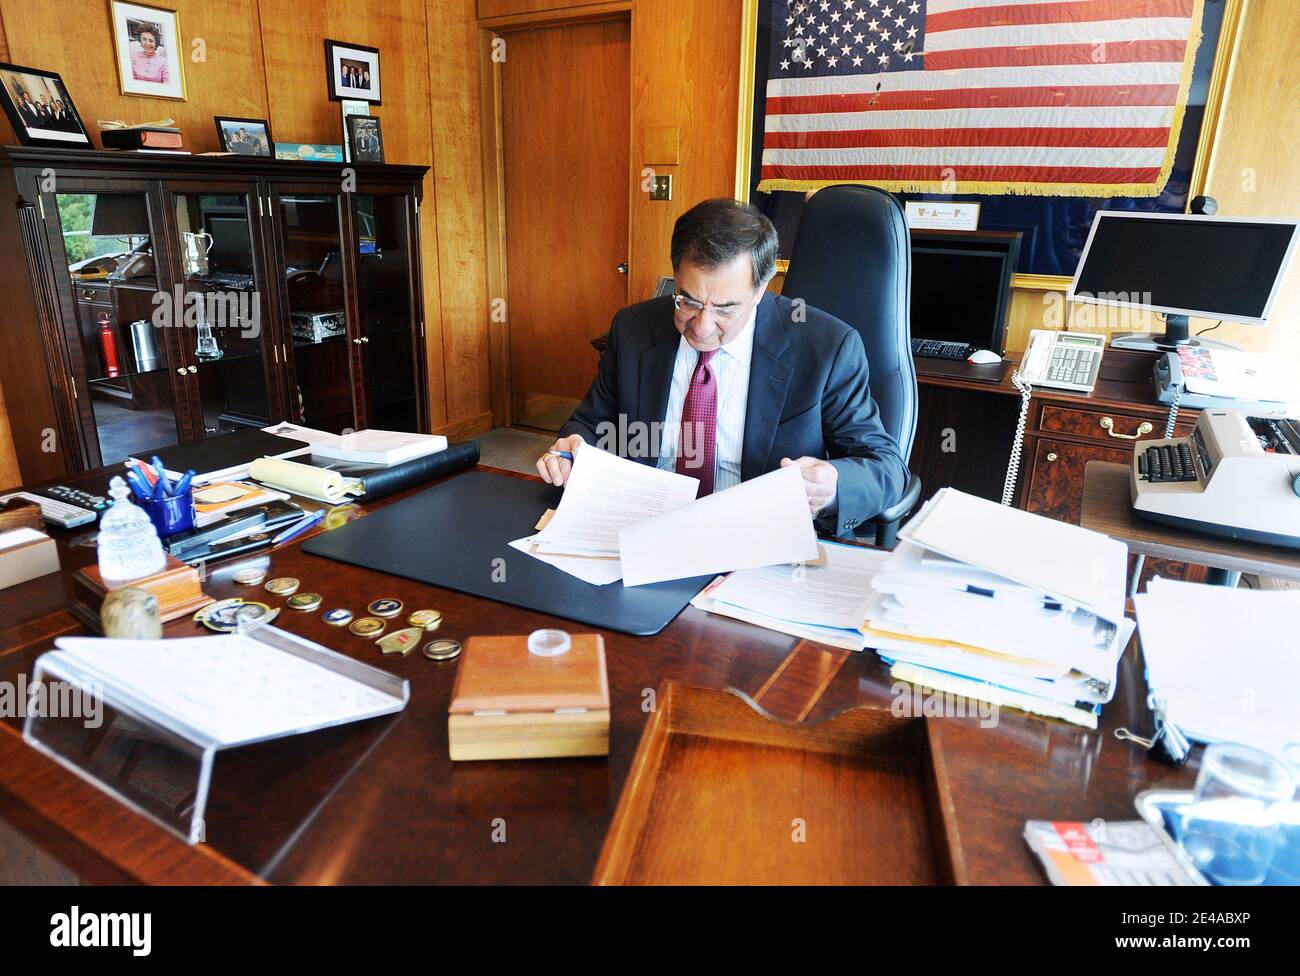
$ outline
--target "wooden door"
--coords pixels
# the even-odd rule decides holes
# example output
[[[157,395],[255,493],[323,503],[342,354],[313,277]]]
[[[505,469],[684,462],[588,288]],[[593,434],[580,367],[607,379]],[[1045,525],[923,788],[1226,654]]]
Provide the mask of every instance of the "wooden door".
[[[507,33],[502,76],[502,147],[504,166],[509,357],[512,421],[549,430],[558,429],[585,394],[599,361],[590,341],[607,330],[613,314],[627,303],[629,180],[630,24],[625,19]]]

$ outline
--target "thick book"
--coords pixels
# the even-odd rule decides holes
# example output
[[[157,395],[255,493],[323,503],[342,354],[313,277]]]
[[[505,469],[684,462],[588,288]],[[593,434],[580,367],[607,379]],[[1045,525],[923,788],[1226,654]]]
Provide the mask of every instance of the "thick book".
[[[165,127],[141,127],[139,128],[121,128],[100,130],[101,141],[105,149],[132,150],[130,149],[182,150],[183,142],[181,130],[177,128]]]

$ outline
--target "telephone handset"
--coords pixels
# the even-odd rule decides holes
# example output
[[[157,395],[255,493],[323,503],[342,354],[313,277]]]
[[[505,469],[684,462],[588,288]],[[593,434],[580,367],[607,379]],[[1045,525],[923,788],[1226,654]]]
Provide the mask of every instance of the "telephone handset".
[[[1104,337],[1083,333],[1049,330],[1031,330],[1029,345],[1020,368],[1013,372],[1011,380],[1021,395],[1022,401],[1010,455],[1001,502],[1005,507],[1013,504],[1033,386],[1054,387],[1090,393],[1095,386],[1105,345]]]

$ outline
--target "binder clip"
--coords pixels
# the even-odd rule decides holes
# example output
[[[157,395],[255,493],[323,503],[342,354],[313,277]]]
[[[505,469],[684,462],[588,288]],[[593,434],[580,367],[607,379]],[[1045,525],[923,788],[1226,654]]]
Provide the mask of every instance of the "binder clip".
[[[1152,710],[1156,730],[1154,736],[1149,739],[1136,735],[1126,728],[1117,728],[1114,733],[1115,737],[1122,741],[1131,741],[1143,747],[1151,758],[1171,766],[1179,767],[1185,764],[1190,755],[1191,745],[1184,733],[1175,725],[1168,722],[1163,702],[1153,698],[1148,703]]]

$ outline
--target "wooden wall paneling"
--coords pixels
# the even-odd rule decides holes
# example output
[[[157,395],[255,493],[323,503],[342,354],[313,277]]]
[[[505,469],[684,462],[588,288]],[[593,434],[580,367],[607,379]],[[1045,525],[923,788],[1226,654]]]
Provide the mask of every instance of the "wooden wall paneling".
[[[492,30],[479,29],[479,64],[480,104],[482,108],[483,134],[480,145],[484,190],[486,276],[490,295],[508,295],[505,229],[505,181],[503,145],[501,67],[497,54],[506,50],[504,38]],[[489,344],[491,412],[494,426],[507,426],[514,422],[510,401],[509,323],[504,316],[493,315],[489,309],[488,333]]]
[[[631,235],[629,294],[633,302],[647,297],[659,277],[670,274],[669,247],[673,223],[680,214],[703,198],[733,195],[735,175],[741,21],[741,4],[702,0],[635,0],[632,23],[632,125],[633,133]],[[681,132],[679,165],[656,167],[656,171],[674,175],[673,198],[671,202],[653,202],[640,190],[645,130],[676,126]]]
[[[60,3],[58,21],[52,24],[50,0],[4,0],[0,5],[11,62],[59,71],[92,138],[98,144],[97,120],[117,119],[139,122],[171,116],[183,130],[186,147],[195,152],[218,150],[213,116],[218,115],[267,118],[266,88],[263,81],[261,36],[257,0],[173,0],[168,4],[179,12],[188,100],[182,101],[120,94],[108,2],[93,0]],[[199,61],[194,61],[196,39],[201,40]],[[318,58],[319,82],[323,83],[323,71]]]
[[[447,424],[473,423],[469,429],[485,429],[493,423],[489,375],[488,331],[491,296],[488,291],[484,180],[481,145],[482,99],[478,77],[479,51],[474,0],[429,0],[427,61],[433,126],[434,188],[437,210],[437,261],[442,289],[441,300]]]
[[[1239,32],[1234,67],[1228,83],[1216,142],[1207,177],[1207,193],[1218,200],[1220,215],[1300,218],[1300,123],[1300,62],[1295,53],[1300,44],[1300,4],[1279,0],[1249,0]],[[1300,261],[1294,262],[1277,298],[1269,325],[1264,328],[1226,323],[1212,334],[1257,352],[1283,356],[1300,373]],[[1193,332],[1214,323],[1192,319]]]
[[[612,9],[628,9],[631,0],[552,0],[477,0],[477,15],[480,20],[505,20],[512,24],[518,24],[537,17],[545,19],[547,15],[560,15],[567,23],[586,16],[601,15]],[[498,26],[493,23],[484,26]]]

